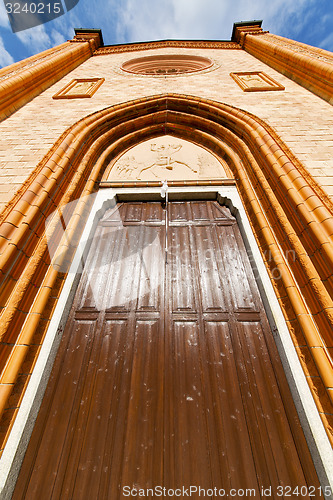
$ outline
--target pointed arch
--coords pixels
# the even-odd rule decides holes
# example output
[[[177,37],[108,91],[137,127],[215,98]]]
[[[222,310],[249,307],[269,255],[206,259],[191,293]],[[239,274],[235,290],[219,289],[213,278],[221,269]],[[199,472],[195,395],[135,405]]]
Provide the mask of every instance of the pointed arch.
[[[329,348],[333,347],[333,276],[333,222],[331,202],[273,130],[261,120],[247,112],[225,104],[186,95],[167,94],[148,97],[106,108],[81,119],[63,133],[3,213],[1,228],[1,261],[2,279],[0,298],[3,311],[0,326],[0,339],[6,346],[2,360],[2,395],[0,399],[1,413],[7,408],[10,395],[15,387],[30,345],[45,332],[65,276],[58,272],[56,265],[50,265],[45,234],[45,219],[58,207],[63,207],[74,199],[79,199],[68,228],[74,238],[78,236],[78,223],[89,209],[87,196],[99,188],[99,182],[108,163],[130,147],[157,135],[170,134],[193,142],[208,149],[226,161],[233,174],[261,252],[269,272],[295,345],[304,345],[313,360],[330,399],[329,404],[333,402],[333,371]],[[54,233],[54,239],[62,256],[70,262],[72,253],[62,251],[69,244]],[[318,390],[311,381],[313,392],[319,405]],[[279,280],[274,279],[274,270],[278,270]]]

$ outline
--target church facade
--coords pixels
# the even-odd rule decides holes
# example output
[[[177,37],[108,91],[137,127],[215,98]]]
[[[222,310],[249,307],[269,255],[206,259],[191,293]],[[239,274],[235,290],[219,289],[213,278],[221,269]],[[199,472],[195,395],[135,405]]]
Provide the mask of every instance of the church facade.
[[[106,46],[100,30],[77,29],[72,40],[0,71],[1,334],[0,367],[1,446],[0,475],[2,498],[121,498],[164,487],[174,491],[193,487],[193,498],[199,498],[198,488],[236,496],[248,491],[261,498],[285,496],[299,488],[307,498],[333,498],[333,238],[333,53],[264,32],[259,21],[235,23],[230,41],[167,40]]]

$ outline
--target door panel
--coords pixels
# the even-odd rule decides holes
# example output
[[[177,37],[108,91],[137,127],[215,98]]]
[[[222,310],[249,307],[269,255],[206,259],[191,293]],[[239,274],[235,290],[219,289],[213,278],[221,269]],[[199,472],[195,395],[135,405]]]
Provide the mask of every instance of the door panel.
[[[223,293],[224,285],[224,270],[220,268],[222,262],[219,262],[219,254],[216,250],[216,246],[214,241],[212,229],[210,225],[191,226],[192,239],[191,237],[191,248],[193,248],[193,264],[198,274],[198,291],[201,297],[201,306],[203,312],[218,311],[224,311],[228,310],[226,303],[225,294]]]
[[[174,227],[169,228],[169,235],[170,243],[168,246],[168,258],[170,273],[172,304],[172,312],[190,312],[194,313],[198,310],[195,299],[194,274],[195,270],[192,264],[194,260],[193,255],[193,251],[190,240],[189,228],[184,226],[174,228]]]
[[[86,498],[111,499],[123,498],[123,486],[139,488],[197,486],[203,488],[254,489],[258,499],[262,488],[272,486],[274,499],[277,486],[318,486],[318,481],[293,403],[236,221],[228,209],[215,202],[171,202],[168,207],[168,224],[166,233],[165,212],[159,203],[125,203],[107,212],[98,225],[23,465],[13,498],[81,499]]]
[[[255,300],[249,282],[250,269],[246,269],[245,263],[242,259],[241,252],[245,255],[245,249],[242,241],[237,237],[238,233],[233,226],[215,226],[219,251],[218,254],[220,256],[223,272],[225,282],[228,283],[232,303],[235,310],[240,309],[256,309]]]

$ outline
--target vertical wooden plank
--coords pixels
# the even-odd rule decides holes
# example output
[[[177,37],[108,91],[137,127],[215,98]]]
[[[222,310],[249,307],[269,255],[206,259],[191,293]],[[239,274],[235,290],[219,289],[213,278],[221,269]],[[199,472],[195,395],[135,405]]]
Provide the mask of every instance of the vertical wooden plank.
[[[188,203],[176,202],[168,203],[168,204],[168,211],[170,223],[175,222],[184,222],[189,220],[189,216],[190,210],[189,205]]]
[[[129,391],[129,403],[125,426],[126,432],[124,443],[124,452],[121,478],[123,487],[128,486],[139,489],[150,488],[163,483],[163,415],[164,393],[164,340],[159,320],[150,321],[142,320],[137,321],[133,349],[133,359],[131,373],[131,381]]]
[[[164,226],[144,226],[139,229],[143,234],[142,246],[138,250],[140,262],[140,274],[138,287],[137,306],[137,311],[160,311],[163,307],[162,302],[163,294],[164,272],[164,262],[165,258],[164,251]]]
[[[108,282],[107,299],[104,306],[106,310],[125,311],[129,312],[137,300],[138,290],[138,279],[139,273],[142,263],[142,256],[140,250],[142,246],[142,232],[139,226],[125,226],[119,231],[117,231],[117,237],[118,251],[114,253],[110,263]]]
[[[75,432],[81,432],[76,426],[76,422],[82,396],[92,348],[93,347],[96,322],[86,321],[73,322],[68,331],[69,335],[66,339],[66,346],[63,352],[63,356],[59,357],[44,400],[37,424],[34,430],[23,467],[23,471],[19,478],[13,498],[22,498],[21,493],[24,494],[24,498],[37,498],[42,494],[47,498],[52,498],[55,482],[63,479],[58,474],[61,461],[67,461],[67,456],[62,452],[71,442]]]
[[[220,485],[229,492],[231,488],[254,489],[258,495],[259,486],[256,471],[256,466],[252,458],[252,451],[249,437],[248,422],[244,413],[243,402],[237,371],[237,362],[232,342],[232,333],[227,322],[215,320],[216,321],[206,321],[204,325],[207,355],[206,374],[207,379],[205,384],[206,390],[210,395],[211,406],[208,415],[210,420],[211,448],[218,448],[218,457],[214,459],[219,463],[220,473]],[[219,484],[218,478],[214,477],[214,484]]]
[[[236,342],[241,348],[243,358],[240,362],[245,368],[244,372],[245,378],[241,383],[244,401],[248,401],[251,393],[251,399],[256,402],[256,414],[253,420],[257,421],[258,434],[254,437],[253,447],[255,450],[259,433],[262,437],[264,454],[269,465],[269,457],[275,465],[269,468],[270,484],[276,490],[277,486],[282,483],[288,485],[293,488],[305,486],[306,482],[292,436],[275,376],[272,367],[271,361],[260,323],[254,322],[237,322],[238,335]],[[276,477],[271,473],[276,470]],[[261,475],[263,481],[265,476]]]
[[[102,302],[105,295],[105,289],[110,271],[110,263],[115,257],[117,241],[116,234],[119,229],[117,226],[104,226],[100,225],[97,229],[92,244],[93,251],[89,252],[82,276],[80,286],[82,289],[79,293],[81,298],[77,309],[84,309],[88,308],[92,309],[101,310],[103,306]]]
[[[124,203],[121,208],[122,208],[121,215],[122,220],[124,223],[129,222],[140,222],[142,219],[142,210],[144,206],[144,204],[140,203]]]
[[[189,202],[189,204],[191,211],[191,219],[194,221],[207,221],[211,219],[208,208],[209,206],[209,202],[207,203],[198,202],[192,201],[193,202]]]
[[[166,470],[170,472],[171,478],[164,478],[171,488],[192,485],[208,488],[212,486],[212,482],[209,451],[207,444],[205,389],[202,378],[202,366],[201,351],[199,347],[198,326],[195,322],[185,321],[175,321],[172,336],[168,339],[169,348],[172,354],[168,360],[165,384],[167,411],[169,420],[166,430],[166,439],[168,450],[166,461],[175,457],[175,463],[166,463]]]
[[[98,347],[94,352],[94,356],[90,361],[91,369],[95,371],[87,381],[86,391],[81,401],[75,436],[68,452],[68,461],[63,463],[63,470],[59,470],[59,479],[58,490],[53,492],[55,498],[97,498],[104,474],[110,475],[111,471],[110,464],[108,460],[109,450],[115,453],[116,441],[115,437],[118,433],[124,440],[123,422],[118,413],[119,409],[127,406],[130,379],[127,369],[132,363],[132,346],[127,334],[129,325],[127,321],[114,320],[105,322],[102,328],[104,334],[100,336]]]
[[[144,221],[147,222],[162,222],[164,219],[164,212],[161,203],[146,203],[145,205],[144,203],[145,210],[145,214]]]

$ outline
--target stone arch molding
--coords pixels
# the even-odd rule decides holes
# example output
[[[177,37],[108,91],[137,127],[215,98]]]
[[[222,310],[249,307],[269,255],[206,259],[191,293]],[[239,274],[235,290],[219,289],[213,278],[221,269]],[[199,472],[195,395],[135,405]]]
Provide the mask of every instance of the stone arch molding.
[[[295,345],[305,348],[307,361],[312,371],[308,379],[320,413],[332,442],[326,415],[333,412],[333,372],[329,349],[333,347],[333,241],[333,212],[331,203],[274,131],[261,120],[247,112],[228,105],[185,95],[166,94],[149,97],[110,107],[92,114],[79,121],[64,132],[2,214],[2,252],[1,256],[2,282],[0,293],[3,310],[0,325],[0,339],[6,347],[1,382],[0,410],[3,414],[10,406],[10,398],[23,391],[20,376],[27,365],[33,365],[33,355],[46,330],[64,281],[64,267],[69,266],[82,224],[90,209],[91,194],[97,191],[105,168],[112,160],[129,148],[149,138],[166,134],[194,142],[222,158],[231,170]],[[45,231],[45,220],[56,208],[61,210],[74,200],[78,200],[68,220],[66,239],[55,228],[53,235],[54,259],[51,265]],[[313,381],[321,380],[323,391]],[[68,245],[69,234],[74,245]]]

